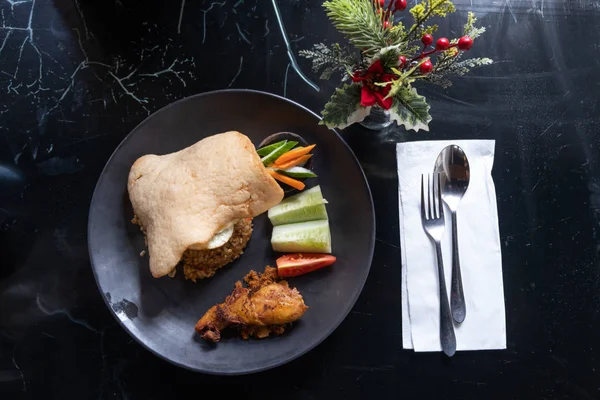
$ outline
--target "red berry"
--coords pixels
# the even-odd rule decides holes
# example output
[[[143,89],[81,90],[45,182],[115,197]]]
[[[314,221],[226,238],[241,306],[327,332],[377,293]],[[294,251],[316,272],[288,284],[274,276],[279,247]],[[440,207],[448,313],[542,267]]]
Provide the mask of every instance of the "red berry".
[[[402,11],[406,9],[407,5],[407,1],[405,0],[396,0],[395,5],[395,10],[398,11]]]
[[[473,44],[473,40],[468,36],[464,36],[460,38],[458,42],[458,48],[461,50],[468,50],[472,48]]]
[[[436,43],[436,49],[439,50],[445,50],[449,48],[450,43],[448,39],[443,37],[444,38],[439,38]]]
[[[400,65],[401,66],[405,65],[407,60],[405,56],[400,56],[398,57]]]
[[[424,34],[421,40],[424,45],[425,46],[429,46],[433,43],[434,39],[432,35],[430,34]]]
[[[430,73],[433,69],[433,65],[430,60],[425,60],[420,66],[420,70],[422,74],[426,74]]]
[[[387,20],[385,21],[384,21],[383,25],[384,29],[386,29],[390,27],[391,25],[391,23]]]
[[[380,8],[383,8],[385,4],[385,0],[374,0],[374,4],[377,4],[378,3]]]

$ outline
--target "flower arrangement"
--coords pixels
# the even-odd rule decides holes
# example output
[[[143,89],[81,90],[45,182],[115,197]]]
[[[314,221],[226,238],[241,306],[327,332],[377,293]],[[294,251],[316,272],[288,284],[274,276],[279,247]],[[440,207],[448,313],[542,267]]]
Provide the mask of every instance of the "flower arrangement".
[[[474,26],[477,20],[473,13],[469,12],[462,36],[451,40],[440,36],[436,41],[433,35],[438,29],[437,25],[427,25],[432,17],[444,17],[456,10],[451,0],[423,0],[409,10],[414,23],[409,27],[404,25],[398,17],[407,7],[407,0],[371,0],[330,0],[323,3],[328,16],[338,31],[342,32],[353,47],[335,43],[329,47],[322,43],[314,45],[313,50],[300,50],[300,55],[312,60],[312,72],[321,72],[321,79],[329,80],[335,72],[342,72],[342,85],[337,88],[322,112],[322,123],[331,128],[344,128],[353,123],[363,121],[370,113],[373,106],[387,111],[391,120],[408,129],[429,131],[428,125],[432,118],[429,113],[430,108],[424,96],[419,95],[413,84],[419,80],[446,87],[451,86],[450,76],[467,74],[470,69],[493,63],[489,58],[462,59],[464,53],[472,47],[475,39],[485,32],[485,28]]]

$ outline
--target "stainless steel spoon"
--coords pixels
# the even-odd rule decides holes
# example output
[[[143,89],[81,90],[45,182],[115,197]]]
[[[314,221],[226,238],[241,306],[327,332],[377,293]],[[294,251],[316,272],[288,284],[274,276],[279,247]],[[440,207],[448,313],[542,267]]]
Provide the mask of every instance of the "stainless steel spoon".
[[[470,177],[470,172],[469,163],[465,153],[459,146],[451,145],[443,149],[438,156],[435,164],[434,171],[440,174],[442,189],[442,198],[451,212],[452,228],[452,261],[451,300],[451,311],[454,321],[458,323],[462,323],[466,316],[466,308],[463,289],[460,266],[460,261],[458,247],[457,222],[456,214],[459,203],[468,188]]]

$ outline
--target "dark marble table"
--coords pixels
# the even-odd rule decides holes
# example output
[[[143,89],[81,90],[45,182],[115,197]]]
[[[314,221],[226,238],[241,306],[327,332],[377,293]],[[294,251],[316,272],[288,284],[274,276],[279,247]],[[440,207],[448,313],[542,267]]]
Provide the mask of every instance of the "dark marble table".
[[[175,100],[196,93],[225,88],[252,88],[284,95],[319,112],[337,82],[319,81],[306,60],[298,59],[299,67],[321,88],[318,92],[305,83],[293,68],[271,0],[184,1],[76,0],[0,0],[0,399],[50,398],[67,399],[145,399],[222,396],[228,393],[247,399],[384,398],[521,399],[600,399],[600,228],[600,128],[599,81],[600,2],[583,0],[456,0],[458,11],[440,26],[446,33],[463,23],[468,8],[474,10],[488,30],[471,52],[494,58],[498,63],[461,78],[448,90],[420,87],[431,103],[433,119],[430,134],[396,131],[380,135],[355,126],[341,132],[363,165],[373,193],[377,216],[377,245],[369,279],[351,314],[327,340],[308,354],[282,367],[256,375],[224,378],[197,374],[176,368],[146,351],[119,326],[102,301],[90,269],[86,237],[88,208],[96,180],[109,156],[128,132],[148,115]],[[505,351],[459,353],[451,360],[437,354],[417,354],[401,349],[400,264],[394,143],[401,140],[491,138],[496,140],[495,174],[503,255],[508,347]],[[316,0],[278,0],[292,52],[338,38]],[[209,394],[208,384],[217,384],[224,389]],[[200,384],[185,396],[186,384]]]

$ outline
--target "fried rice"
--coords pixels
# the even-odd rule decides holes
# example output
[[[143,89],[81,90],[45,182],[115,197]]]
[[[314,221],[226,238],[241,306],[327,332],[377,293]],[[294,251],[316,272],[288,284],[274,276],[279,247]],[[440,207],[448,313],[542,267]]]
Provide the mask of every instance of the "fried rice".
[[[206,250],[195,250],[189,249],[184,252],[182,259],[184,275],[187,280],[191,280],[195,283],[199,279],[211,278],[216,272],[216,271],[235,260],[241,256],[253,232],[252,218],[247,218],[241,220],[234,225],[234,231],[229,241],[222,246],[214,249]],[[138,225],[144,236],[147,246],[145,231],[135,214],[132,223]],[[176,276],[176,267],[167,275],[172,278]],[[140,255],[145,256],[145,250]]]
[[[252,218],[247,218],[240,221],[234,225],[234,231],[230,240],[222,246],[214,249],[206,250],[195,250],[189,249],[185,251],[182,258],[183,264],[183,269],[185,278],[194,282],[199,279],[203,279],[211,277],[215,274],[218,269],[232,262],[242,255],[245,248],[252,234]]]

